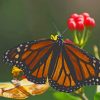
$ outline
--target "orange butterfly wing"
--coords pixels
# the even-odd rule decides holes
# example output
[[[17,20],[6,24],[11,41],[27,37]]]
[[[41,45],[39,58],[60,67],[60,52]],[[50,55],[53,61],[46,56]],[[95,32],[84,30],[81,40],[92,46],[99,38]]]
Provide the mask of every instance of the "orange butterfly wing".
[[[58,41],[54,41],[50,39],[46,39],[48,40],[42,40],[34,42],[22,44],[13,49],[9,51],[4,55],[4,59],[8,62],[10,62],[14,65],[19,66],[24,72],[28,79],[29,80],[35,83],[39,83],[41,84],[45,83],[47,78],[48,78],[50,85],[54,88],[60,91],[71,92],[85,85],[100,84],[100,61],[95,58],[87,53],[81,49],[80,49],[73,44],[65,43],[59,40]]]
[[[52,48],[54,47],[54,43],[55,43],[53,40],[49,39],[45,40],[42,40],[29,42],[22,44],[19,45],[13,49],[12,48],[9,52],[9,50],[5,53],[4,58],[5,61],[11,63],[13,65],[15,65],[22,69],[26,76],[27,76],[28,80],[29,80],[35,83],[41,83],[39,84],[45,83],[47,78],[48,72],[50,66],[50,62],[52,57]]]
[[[85,51],[81,49],[80,49],[77,47],[75,45],[66,43],[65,45],[64,43],[64,45],[60,51],[59,56],[57,59],[57,63],[54,64],[55,69],[52,74],[49,78],[49,82],[51,86],[57,90],[65,92],[71,92],[76,90],[81,87],[85,85],[95,85],[100,84],[100,61],[94,57],[90,55]]]

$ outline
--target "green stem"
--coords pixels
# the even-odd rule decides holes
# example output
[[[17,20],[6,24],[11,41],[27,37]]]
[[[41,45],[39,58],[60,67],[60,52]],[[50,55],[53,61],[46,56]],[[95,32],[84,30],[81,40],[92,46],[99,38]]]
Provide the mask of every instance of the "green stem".
[[[89,31],[91,30],[87,30],[86,34],[85,43],[87,43],[89,37],[91,32]]]
[[[79,94],[75,93],[71,93],[74,95],[79,97],[83,100],[88,100],[88,99],[85,94],[84,92],[83,92]]]
[[[86,28],[85,28],[82,34],[81,40],[80,41],[80,45],[83,45],[84,43],[84,41],[86,37],[87,32],[86,34]]]
[[[79,44],[79,40],[77,35],[77,31],[75,29],[74,34],[74,42],[77,44]]]
[[[86,31],[85,29],[85,33],[82,33],[86,35],[83,36],[83,44],[81,44],[81,48],[83,48],[86,44],[89,38],[90,34],[91,33],[89,29]]]
[[[99,55],[99,51],[97,46],[95,44],[94,49],[94,53],[96,58],[99,59],[100,59]]]

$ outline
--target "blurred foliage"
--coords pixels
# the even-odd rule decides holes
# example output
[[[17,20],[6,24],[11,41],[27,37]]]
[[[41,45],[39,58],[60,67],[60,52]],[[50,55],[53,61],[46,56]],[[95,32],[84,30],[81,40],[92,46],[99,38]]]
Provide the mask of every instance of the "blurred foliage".
[[[100,100],[100,93],[96,93],[94,97],[94,100]]]
[[[64,93],[56,92],[53,94],[56,99],[57,100],[82,100],[82,99],[76,96],[74,96],[68,93]]]

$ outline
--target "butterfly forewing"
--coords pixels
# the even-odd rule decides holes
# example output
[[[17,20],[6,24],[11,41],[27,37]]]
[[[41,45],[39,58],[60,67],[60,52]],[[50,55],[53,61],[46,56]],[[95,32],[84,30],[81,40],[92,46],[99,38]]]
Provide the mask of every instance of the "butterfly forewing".
[[[39,84],[45,83],[47,77],[49,66],[50,60],[51,62],[52,53],[53,45],[54,47],[55,43],[54,41],[50,39],[45,39],[47,40],[42,40],[29,42],[22,44],[21,44],[16,47],[12,49],[7,51],[4,56],[4,60],[12,64],[17,66],[23,70],[29,80],[36,83],[41,83]]]

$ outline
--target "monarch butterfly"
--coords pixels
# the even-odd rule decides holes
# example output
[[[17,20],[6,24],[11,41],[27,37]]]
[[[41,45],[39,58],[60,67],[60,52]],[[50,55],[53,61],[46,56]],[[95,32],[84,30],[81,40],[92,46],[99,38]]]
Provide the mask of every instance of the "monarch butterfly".
[[[66,92],[72,92],[78,89],[83,86],[88,85],[95,85],[100,84],[100,61],[96,58],[85,51],[76,46],[75,44],[71,43],[65,43],[61,35],[57,35],[54,37],[51,38],[53,39],[46,39],[36,40],[24,43],[19,45],[12,49],[7,51],[4,56],[4,58],[5,62],[12,63],[10,64],[15,65],[22,69],[27,77],[28,80],[35,83],[40,84],[44,84],[46,81],[48,79],[50,86],[59,91]]]
[[[22,79],[24,80],[18,81],[19,82],[15,84],[13,81],[13,83],[9,82],[4,82],[0,83],[0,96],[3,97],[17,99],[25,99],[32,95],[34,96],[35,95],[42,94],[43,93],[48,89],[49,85],[46,81],[46,84],[40,84],[42,85],[38,84],[35,84],[31,82],[26,79]]]

